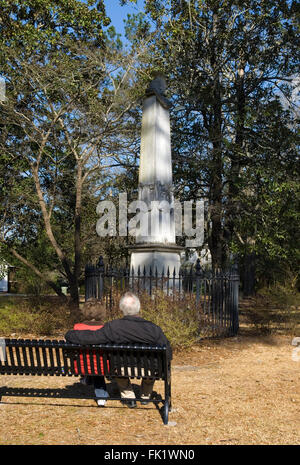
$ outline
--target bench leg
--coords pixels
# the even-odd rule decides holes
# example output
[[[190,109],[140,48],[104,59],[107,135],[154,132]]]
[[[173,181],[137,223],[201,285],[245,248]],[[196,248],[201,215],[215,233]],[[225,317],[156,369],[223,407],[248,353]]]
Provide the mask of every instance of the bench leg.
[[[166,426],[168,423],[169,406],[169,402],[170,401],[166,400],[163,407],[163,421]]]
[[[165,380],[165,398],[163,408],[163,421],[166,426],[168,423],[168,418],[169,412],[171,409],[171,381]]]

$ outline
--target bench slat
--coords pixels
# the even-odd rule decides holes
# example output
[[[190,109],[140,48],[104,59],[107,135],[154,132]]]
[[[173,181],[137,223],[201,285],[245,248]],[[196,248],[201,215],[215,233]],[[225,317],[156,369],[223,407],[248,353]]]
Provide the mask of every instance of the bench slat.
[[[103,374],[101,375],[107,374],[107,370],[105,370],[105,367],[107,363],[107,359],[106,354],[101,354],[103,367],[103,370],[102,370],[100,361],[100,357],[96,354],[95,359],[96,359],[97,371],[98,374]]]

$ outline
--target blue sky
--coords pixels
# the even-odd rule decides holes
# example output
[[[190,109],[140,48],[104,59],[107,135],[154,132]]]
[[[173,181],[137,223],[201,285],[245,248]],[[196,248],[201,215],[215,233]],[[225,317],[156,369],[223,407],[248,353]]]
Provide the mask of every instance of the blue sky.
[[[131,14],[143,11],[144,0],[138,0],[137,5],[133,4],[129,4],[121,7],[119,0],[104,0],[107,16],[111,19],[111,23],[115,28],[117,33],[120,33],[123,37],[124,31],[124,25],[123,20],[127,18],[127,14]]]

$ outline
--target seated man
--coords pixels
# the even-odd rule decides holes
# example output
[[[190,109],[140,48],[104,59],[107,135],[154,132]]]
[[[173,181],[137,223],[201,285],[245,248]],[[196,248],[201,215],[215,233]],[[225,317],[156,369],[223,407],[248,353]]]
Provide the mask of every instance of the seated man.
[[[68,342],[78,344],[95,344],[110,343],[119,344],[134,343],[154,345],[166,345],[168,353],[172,356],[171,345],[160,327],[149,321],[145,320],[139,315],[140,311],[140,302],[138,297],[130,292],[126,292],[120,300],[120,308],[124,315],[124,318],[113,320],[105,324],[102,328],[95,331],[76,331],[72,330],[67,332],[65,337]],[[121,397],[125,397],[135,399],[135,395],[132,388],[129,378],[116,378],[121,393]],[[154,381],[152,380],[143,379],[141,387],[141,397],[147,402],[151,395],[153,389]],[[135,400],[127,402],[128,407],[132,408],[137,406]]]

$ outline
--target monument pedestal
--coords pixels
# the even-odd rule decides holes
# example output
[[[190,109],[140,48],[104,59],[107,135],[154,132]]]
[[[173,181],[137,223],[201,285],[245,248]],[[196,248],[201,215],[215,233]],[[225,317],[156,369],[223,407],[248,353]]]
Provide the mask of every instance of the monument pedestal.
[[[169,244],[153,243],[149,244],[145,243],[146,244],[138,244],[129,248],[129,252],[131,256],[131,266],[134,270],[134,274],[137,275],[138,269],[140,266],[140,273],[144,273],[144,269],[147,276],[149,276],[151,267],[152,276],[155,276],[157,270],[158,277],[163,273],[166,278],[169,269],[169,276],[174,277],[174,269],[175,271],[175,276],[178,277],[181,264],[180,255],[184,248],[175,244]]]

